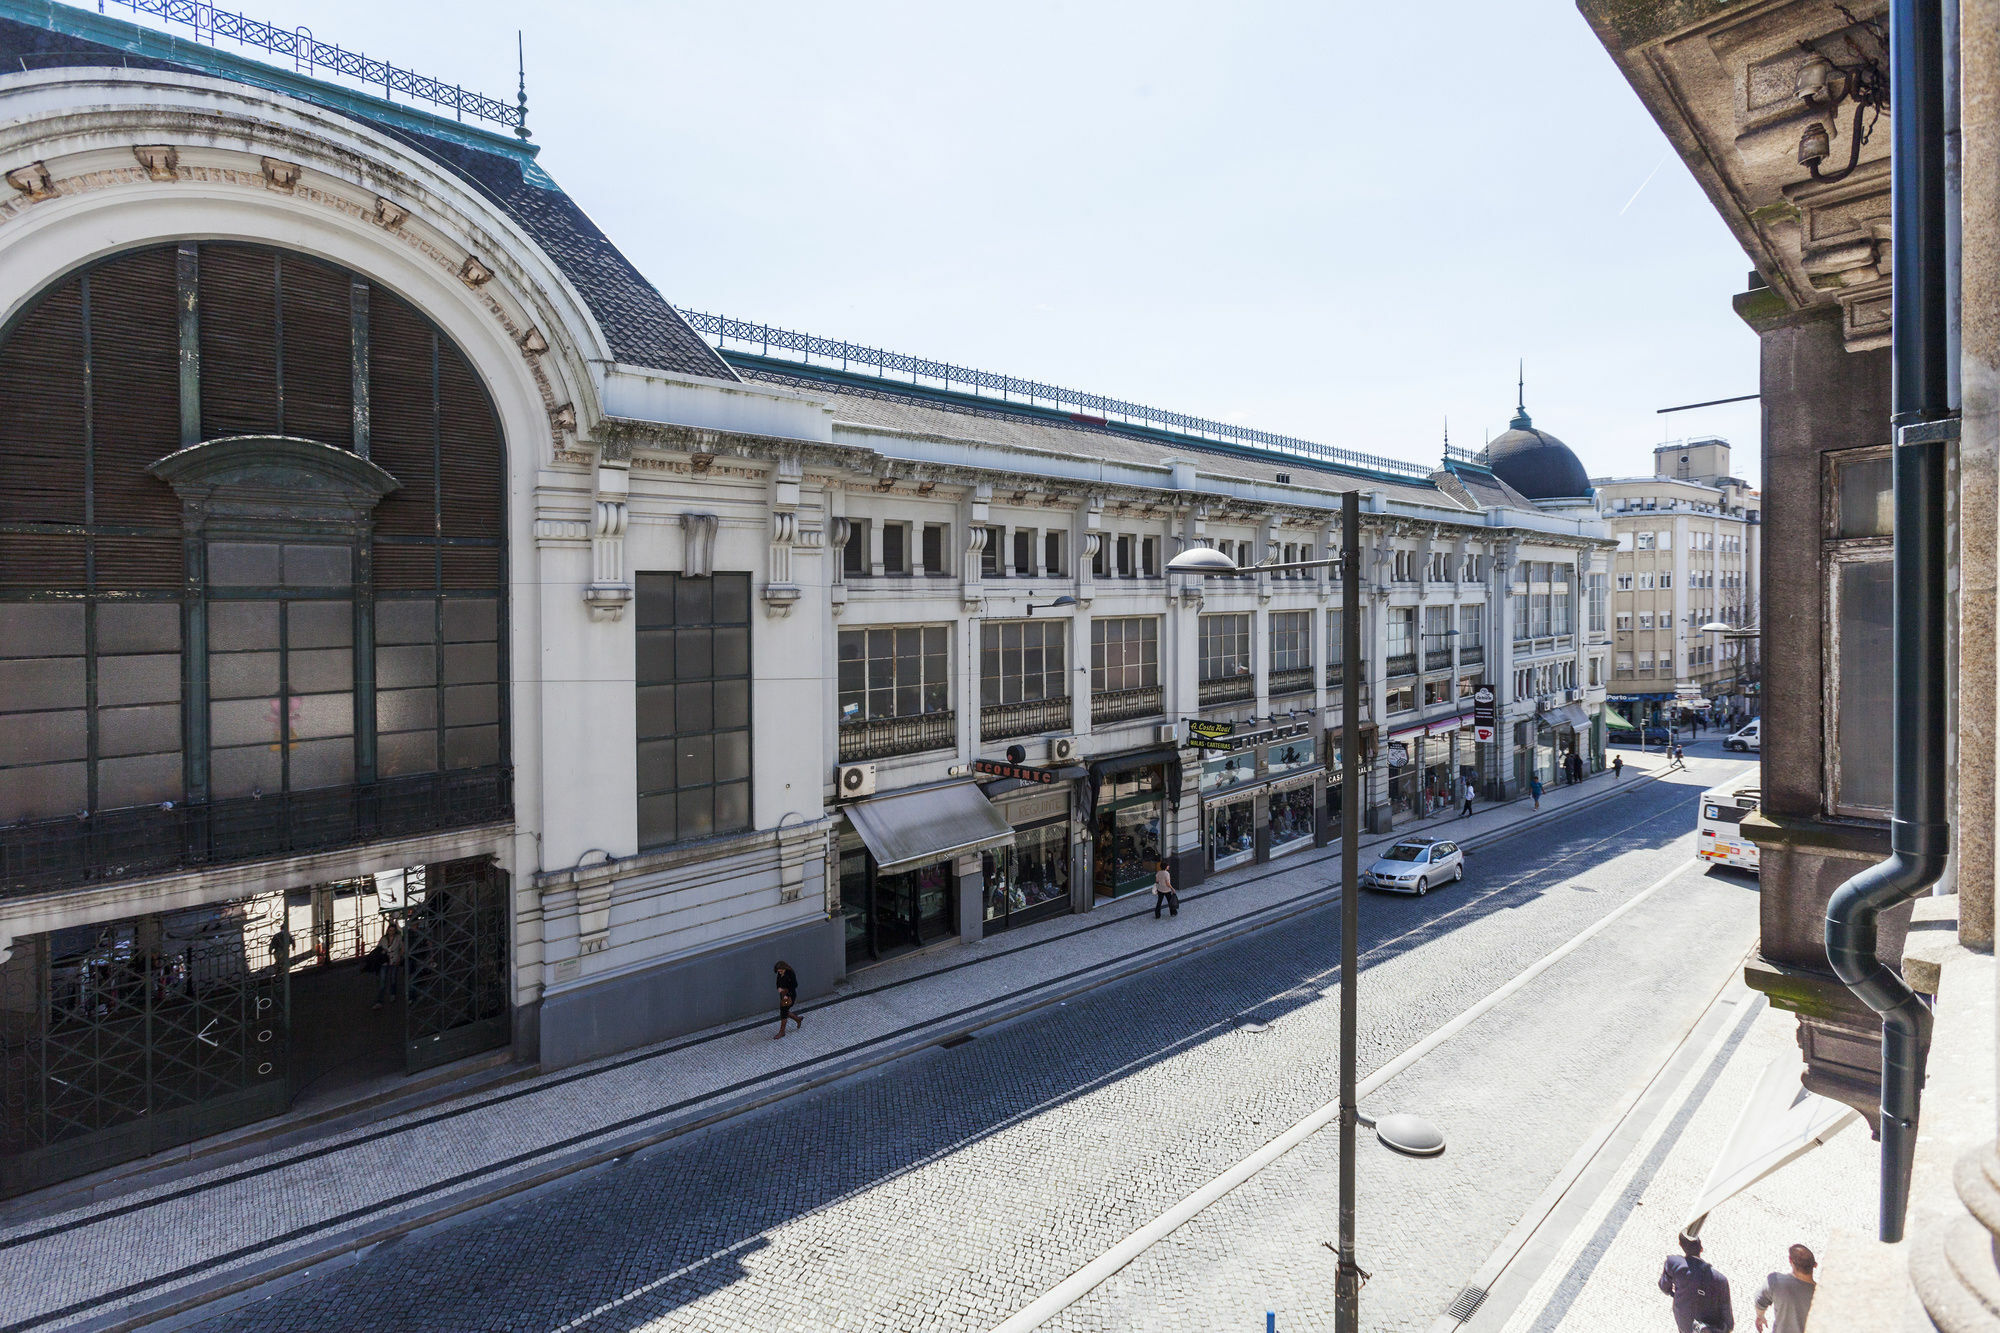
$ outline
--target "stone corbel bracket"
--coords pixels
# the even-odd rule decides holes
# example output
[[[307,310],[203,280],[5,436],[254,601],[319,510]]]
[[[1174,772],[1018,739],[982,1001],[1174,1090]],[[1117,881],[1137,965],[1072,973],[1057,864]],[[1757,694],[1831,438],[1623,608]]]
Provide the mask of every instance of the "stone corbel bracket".
[[[962,503],[964,519],[965,541],[961,578],[961,599],[964,610],[975,614],[983,603],[982,566],[989,533],[986,526],[990,518],[992,487],[989,483],[977,483],[967,492]]]
[[[801,598],[802,590],[793,578],[793,548],[801,544],[797,509],[801,499],[802,464],[797,455],[779,457],[771,475],[771,538],[768,554],[768,578],[761,594],[768,614],[774,618],[784,618]]]
[[[831,574],[828,591],[831,614],[837,619],[847,603],[848,591],[845,581],[845,548],[854,535],[853,523],[847,518],[835,516],[828,520],[827,543],[831,559]]]
[[[601,493],[594,504],[591,535],[594,580],[584,589],[584,599],[591,619],[595,621],[618,621],[633,598],[634,591],[625,574],[623,545],[630,513],[625,495]]]
[[[684,540],[682,573],[685,577],[706,578],[712,576],[715,541],[719,522],[717,515],[710,513],[683,513],[680,517]]]

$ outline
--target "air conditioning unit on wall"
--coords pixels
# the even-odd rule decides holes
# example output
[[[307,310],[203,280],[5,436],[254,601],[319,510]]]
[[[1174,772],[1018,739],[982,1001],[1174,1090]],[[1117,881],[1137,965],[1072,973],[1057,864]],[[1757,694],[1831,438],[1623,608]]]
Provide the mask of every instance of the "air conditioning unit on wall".
[[[838,799],[848,799],[875,794],[876,786],[876,765],[872,763],[837,766],[835,776]]]
[[[1177,744],[1179,740],[1179,723],[1163,723],[1158,726],[1156,735],[1159,744]]]
[[[1080,750],[1077,738],[1072,736],[1050,738],[1048,746],[1048,762],[1053,765],[1066,765],[1074,763],[1079,756]]]

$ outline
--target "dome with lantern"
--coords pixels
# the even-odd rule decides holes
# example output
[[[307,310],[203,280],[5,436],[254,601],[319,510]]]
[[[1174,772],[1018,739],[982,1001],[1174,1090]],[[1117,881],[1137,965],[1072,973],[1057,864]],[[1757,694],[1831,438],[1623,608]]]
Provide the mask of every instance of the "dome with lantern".
[[[1488,443],[1485,454],[1486,465],[1500,479],[1523,496],[1539,503],[1588,500],[1594,495],[1587,471],[1572,450],[1556,436],[1535,428],[1524,406],[1524,382],[1509,429]]]

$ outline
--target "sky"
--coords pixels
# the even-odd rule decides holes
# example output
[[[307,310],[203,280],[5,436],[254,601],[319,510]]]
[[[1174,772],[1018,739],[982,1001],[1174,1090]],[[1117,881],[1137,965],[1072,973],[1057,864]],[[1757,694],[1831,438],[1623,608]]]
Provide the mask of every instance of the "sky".
[[[531,127],[545,167],[676,306],[755,320],[1407,459],[1435,461],[1448,422],[1452,443],[1473,447],[1508,427],[1521,361],[1534,424],[1568,442],[1594,476],[1650,474],[1652,446],[1667,438],[1719,434],[1735,443],[1738,475],[1758,476],[1757,403],[1660,416],[1657,408],[1755,392],[1757,342],[1729,306],[1751,265],[1571,2],[1450,0],[1424,6],[1318,3],[758,3],[303,0],[239,0],[250,15],[497,96],[514,93],[516,28],[525,34]]]

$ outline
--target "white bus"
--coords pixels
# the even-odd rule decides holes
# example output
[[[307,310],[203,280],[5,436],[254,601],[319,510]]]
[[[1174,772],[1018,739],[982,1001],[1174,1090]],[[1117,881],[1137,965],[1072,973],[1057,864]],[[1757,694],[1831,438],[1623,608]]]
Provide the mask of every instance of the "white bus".
[[[1743,818],[1758,809],[1761,793],[1757,778],[1751,778],[1708,790],[1701,795],[1697,829],[1697,857],[1711,864],[1727,866],[1756,873],[1759,867],[1758,847],[1742,836],[1740,825]]]

